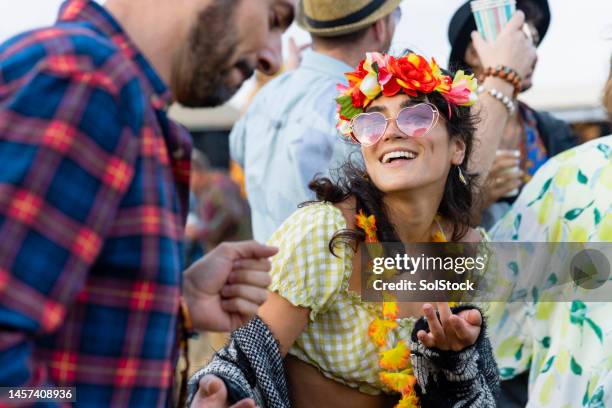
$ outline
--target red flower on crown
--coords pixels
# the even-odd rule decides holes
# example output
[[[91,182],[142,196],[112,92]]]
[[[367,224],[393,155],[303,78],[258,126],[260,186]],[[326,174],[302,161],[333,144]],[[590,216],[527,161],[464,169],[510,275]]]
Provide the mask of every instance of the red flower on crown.
[[[425,94],[432,93],[440,83],[440,78],[434,75],[431,66],[424,57],[414,54],[410,54],[403,58],[390,58],[387,70],[391,76],[388,82],[383,87],[383,96],[393,96],[403,89],[406,94],[414,97],[418,95],[418,92]]]

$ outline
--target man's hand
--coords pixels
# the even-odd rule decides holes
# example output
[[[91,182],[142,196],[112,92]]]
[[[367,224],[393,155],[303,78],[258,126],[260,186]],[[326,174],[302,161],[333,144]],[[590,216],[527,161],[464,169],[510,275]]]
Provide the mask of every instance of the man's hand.
[[[471,37],[475,48],[480,58],[483,67],[495,67],[499,64],[513,68],[524,79],[532,70],[536,60],[536,50],[532,40],[526,36],[522,28],[525,21],[525,17],[523,12],[518,10],[499,34],[494,42],[488,42],[483,39],[477,31],[472,32]]]
[[[267,288],[271,281],[269,272],[271,265],[267,258],[277,253],[277,248],[269,247],[253,241],[231,243],[222,243],[185,271],[184,280],[184,296],[192,318],[194,329],[198,330],[219,331],[233,331],[249,321],[257,313],[258,307],[267,299]]]
[[[230,407],[227,401],[227,390],[224,382],[219,378],[213,375],[207,375],[200,380],[198,390],[191,404],[191,408],[256,408],[255,402],[251,399],[245,399],[238,402]]]
[[[431,304],[425,304],[422,309],[429,325],[430,333],[420,330],[417,334],[417,338],[428,348],[437,348],[441,350],[447,350],[460,351],[474,344],[480,333],[482,322],[482,317],[479,311],[475,309],[464,310],[455,315],[451,311],[447,302],[438,302],[439,319]]]

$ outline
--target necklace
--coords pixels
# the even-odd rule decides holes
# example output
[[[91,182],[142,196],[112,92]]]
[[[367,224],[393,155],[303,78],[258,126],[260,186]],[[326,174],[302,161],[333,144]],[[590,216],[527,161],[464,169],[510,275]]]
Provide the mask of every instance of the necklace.
[[[398,308],[397,301],[390,295],[383,293],[383,305],[382,318],[376,317],[370,324],[368,328],[368,335],[370,339],[379,349],[379,365],[381,369],[379,376],[380,381],[390,389],[400,394],[401,398],[395,408],[411,408],[420,406],[417,394],[415,389],[416,381],[410,361],[410,350],[404,340],[400,340],[391,348],[387,347],[387,337],[388,333],[398,327]],[[356,226],[365,232],[365,242],[369,244],[379,244],[377,235],[376,220],[374,215],[367,216],[361,209],[356,216]],[[432,237],[432,242],[447,242],[446,238],[440,224],[438,215],[435,219],[438,228]],[[380,245],[368,245],[368,253],[382,254],[383,250]]]

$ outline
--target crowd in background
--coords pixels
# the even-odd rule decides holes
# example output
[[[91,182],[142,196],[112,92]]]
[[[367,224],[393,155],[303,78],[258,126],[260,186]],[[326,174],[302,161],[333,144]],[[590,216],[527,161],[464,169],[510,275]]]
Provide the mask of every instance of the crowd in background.
[[[377,306],[359,299],[358,254],[351,242],[612,242],[612,135],[582,143],[567,123],[520,101],[520,94],[532,87],[538,48],[554,16],[546,0],[516,0],[516,11],[494,42],[482,39],[467,1],[454,14],[447,28],[451,52],[447,68],[407,50],[400,55],[387,55],[397,26],[410,23],[395,0],[212,0],[199,5],[174,4],[151,10],[145,0],[110,0],[103,6],[88,0],[67,0],[56,24],[9,39],[0,49],[0,232],[13,240],[0,246],[0,386],[76,386],[82,406],[116,406],[271,407],[350,406],[605,407],[612,403],[610,302],[522,302],[492,306],[439,304],[399,305],[390,301]],[[211,167],[205,153],[192,148],[188,133],[166,116],[172,100],[193,107],[221,105],[254,73],[258,84],[246,110],[229,135],[231,171]],[[289,45],[289,55],[281,56],[281,35],[294,20],[312,36],[308,46]],[[610,79],[604,86],[602,104],[612,116],[612,60]],[[394,349],[376,337],[377,330],[396,340]],[[232,333],[214,337],[206,332]]]
[[[309,182],[316,176],[332,174],[354,150],[354,146],[338,144],[335,129],[336,109],[332,102],[336,83],[358,61],[365,51],[386,51],[393,35],[393,24],[401,24],[400,16],[392,13],[386,30],[387,37],[369,38],[364,29],[346,35],[340,30],[321,35],[321,31],[302,25],[312,36],[312,44],[298,51],[295,46],[289,48],[291,64],[289,71],[272,80],[259,78],[255,96],[243,117],[234,127],[230,136],[231,157],[241,168],[241,184],[246,189],[251,210],[255,238],[264,241],[294,212],[298,205],[315,198],[314,192],[309,189]],[[536,196],[514,203],[525,185],[535,194],[541,191],[544,176],[530,184],[530,180],[549,159],[582,142],[568,125],[546,112],[540,112],[519,101],[516,110],[500,131],[502,135],[496,156],[476,205],[482,210],[474,216],[473,222],[489,229],[502,219],[501,225],[491,233],[494,240],[547,241],[583,241],[595,239],[606,241],[606,229],[596,236],[593,225],[557,229],[553,235],[546,226],[538,236],[533,232],[518,233],[515,220],[528,218],[521,206],[526,202],[534,203]],[[562,390],[563,381],[555,380],[551,383],[552,377],[560,375],[557,369],[549,369],[549,375],[534,374],[535,367],[541,367],[543,359],[553,361],[559,350],[552,352],[546,343],[542,352],[542,338],[550,340],[550,336],[541,333],[539,339],[528,338],[525,329],[527,316],[537,315],[537,305],[527,311],[523,310],[516,316],[508,316],[508,310],[491,312],[505,314],[502,321],[513,321],[495,328],[498,332],[496,342],[505,350],[512,343],[512,354],[523,353],[516,361],[503,361],[507,366],[502,370],[503,406],[524,406],[527,402],[527,381],[540,395],[539,402],[534,395],[531,404],[556,406],[563,403],[565,396],[555,400],[553,389]],[[451,51],[449,65],[455,69],[465,69],[484,79],[485,69],[469,35],[477,29],[467,1],[454,13],[448,28]],[[527,26],[535,47],[543,40],[552,18],[547,1],[519,1],[517,7],[524,12]],[[604,391],[594,386],[588,378],[584,384],[574,386],[585,388],[584,401],[592,398],[595,405]],[[570,186],[582,186],[576,178],[555,201],[567,208],[572,208]],[[532,88],[533,67],[515,95]],[[604,161],[591,170],[571,168],[572,174],[591,174],[605,164],[606,155]],[[601,208],[608,210],[610,193],[603,189]],[[559,346],[562,360],[575,345]],[[605,313],[606,307],[598,304],[592,314]],[[549,173],[560,170],[551,164],[546,167]],[[600,354],[599,362],[606,361],[606,353],[592,351]],[[598,193],[588,190],[587,197],[593,197]],[[537,320],[528,327],[543,323]],[[532,366],[532,359],[541,361]],[[544,211],[554,211],[547,207]]]

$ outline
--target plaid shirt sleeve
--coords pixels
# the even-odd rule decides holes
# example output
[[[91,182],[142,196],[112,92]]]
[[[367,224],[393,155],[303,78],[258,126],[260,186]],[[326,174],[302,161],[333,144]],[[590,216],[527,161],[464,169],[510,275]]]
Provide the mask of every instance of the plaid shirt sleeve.
[[[102,248],[107,230],[132,179],[138,150],[135,136],[139,130],[142,114],[133,108],[137,83],[122,81],[119,75],[94,63],[91,57],[75,55],[48,55],[41,58],[36,49],[13,54],[0,63],[0,238],[0,361],[0,384],[7,386],[36,386],[50,383],[47,369],[36,361],[35,339],[55,332],[83,286],[89,270]],[[29,66],[28,75],[18,75],[20,70]]]

